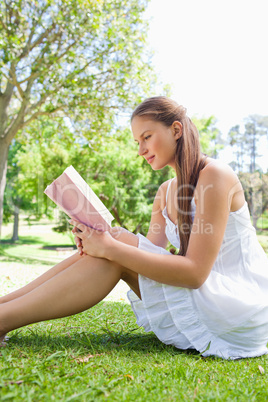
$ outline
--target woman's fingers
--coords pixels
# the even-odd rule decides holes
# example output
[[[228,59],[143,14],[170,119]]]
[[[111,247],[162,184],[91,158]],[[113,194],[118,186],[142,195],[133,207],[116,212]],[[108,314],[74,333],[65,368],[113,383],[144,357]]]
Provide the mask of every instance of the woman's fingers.
[[[73,233],[78,237],[83,240],[91,238],[92,235],[102,234],[103,232],[96,229],[94,229],[85,225],[82,223],[72,220],[70,220],[69,223],[75,226],[74,227],[72,230],[72,234]]]
[[[81,248],[80,243],[77,239],[76,241],[77,245],[80,255],[87,254],[96,257],[103,258],[104,249],[105,250],[109,244],[109,238],[113,239],[108,231],[106,232],[91,228],[81,223],[72,219],[68,222],[74,226],[72,232],[74,233],[75,237],[80,239],[81,243]]]
[[[83,232],[87,232],[86,231],[88,227],[82,223],[78,221],[72,219],[68,221],[70,224],[74,226],[74,228],[72,230],[73,233],[77,233],[77,231]]]
[[[79,236],[80,233],[82,233],[82,228],[85,232],[86,226],[75,220],[71,219],[70,221],[69,219],[69,223],[75,227],[72,230],[72,232],[75,236],[74,240],[78,251],[81,256],[84,254],[83,249],[83,245],[82,240]]]
[[[75,236],[74,240],[78,251],[81,256],[84,254],[83,251],[83,247],[82,240],[77,236]]]
[[[82,247],[82,242],[80,238],[76,236],[75,236],[74,240],[77,247]]]

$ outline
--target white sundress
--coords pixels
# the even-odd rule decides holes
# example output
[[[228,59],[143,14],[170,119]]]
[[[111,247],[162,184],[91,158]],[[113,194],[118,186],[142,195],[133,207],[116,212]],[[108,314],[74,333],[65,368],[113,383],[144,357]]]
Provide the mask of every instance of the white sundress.
[[[259,356],[268,353],[268,259],[264,251],[258,242],[255,230],[252,225],[246,202],[239,210],[230,213],[220,251],[207,280],[199,289],[191,289],[162,284],[139,274],[139,284],[142,300],[131,290],[127,294],[137,319],[137,324],[143,327],[146,332],[152,331],[163,343],[172,345],[180,349],[195,349],[205,356],[215,355],[225,359],[233,359]],[[162,213],[166,220],[166,235],[172,246],[179,247],[179,239],[176,225],[168,218],[166,206]],[[139,248],[153,253],[164,254],[170,254],[167,250],[155,245],[139,233]],[[195,204],[193,199],[192,206],[193,217],[195,212]]]

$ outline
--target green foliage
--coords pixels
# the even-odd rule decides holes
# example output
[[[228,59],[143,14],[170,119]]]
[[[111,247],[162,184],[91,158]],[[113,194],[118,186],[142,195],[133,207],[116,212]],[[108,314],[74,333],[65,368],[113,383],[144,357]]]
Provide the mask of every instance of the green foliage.
[[[148,229],[153,202],[157,189],[161,183],[171,177],[172,173],[169,167],[159,172],[154,172],[144,159],[138,156],[137,146],[133,140],[130,130],[126,129],[119,131],[109,138],[103,138],[98,148],[90,148],[86,145],[73,161],[73,165],[90,185],[114,216],[116,224],[126,228],[131,231],[136,232],[146,233]]]
[[[215,116],[211,116],[207,118],[199,118],[193,117],[192,120],[196,126],[199,132],[200,137],[201,151],[205,154],[212,157],[217,158],[219,150],[223,149],[224,145],[221,135],[220,130],[215,127],[216,121]]]
[[[27,213],[29,217],[32,216],[39,220],[45,212],[48,216],[52,216],[53,208],[48,206],[43,193],[45,187],[67,167],[74,151],[76,147],[72,142],[73,138],[72,133],[64,126],[63,121],[53,121],[43,117],[41,121],[36,121],[34,125],[26,130],[24,135],[19,136],[18,140],[13,140],[10,148],[7,175],[8,180],[4,200],[4,218],[6,222],[14,212],[15,205]],[[33,135],[32,130],[35,131],[35,140],[33,140]],[[59,127],[61,132],[58,136]]]
[[[72,164],[81,175],[88,183],[112,213],[115,219],[114,224],[124,227],[131,231],[146,234],[149,224],[153,200],[160,184],[174,175],[170,168],[166,168],[162,171],[154,172],[142,157],[138,157],[137,148],[129,129],[121,129],[109,134],[103,134],[98,138],[87,141],[83,137],[79,137],[60,119],[51,121],[48,117],[43,117],[25,131],[24,135],[19,136],[20,144],[14,143],[18,149],[16,153],[16,167],[19,171],[14,190],[22,199],[26,198],[29,202],[24,209],[29,216],[41,217],[44,213],[51,218],[55,205],[43,193],[46,186],[62,173],[65,168]],[[206,147],[208,139],[215,135],[211,131],[213,118],[194,121],[200,129],[201,143],[203,140],[203,151],[213,150],[210,142]],[[60,214],[56,230],[62,232],[69,230],[65,214]]]
[[[25,0],[17,2],[8,0],[0,4],[1,23],[0,28],[0,69],[1,73],[0,88],[3,94],[9,85],[12,90],[7,118],[5,123],[7,132],[13,128],[15,115],[18,120],[16,130],[23,128],[39,116],[52,114],[61,111],[75,122],[81,121],[90,135],[97,134],[100,129],[111,128],[115,112],[127,105],[133,105],[152,83],[152,76],[149,65],[143,60],[148,60],[145,50],[145,35],[147,26],[143,19],[143,12],[147,4],[147,0],[117,0],[111,1],[93,0],[75,1],[55,0],[36,2]]]
[[[15,136],[20,135],[19,143],[24,135],[33,147],[33,152],[37,152],[37,146],[33,142],[41,143],[36,121],[50,115],[53,119],[65,117],[76,142],[86,139],[95,143],[100,137],[109,133],[116,123],[119,113],[125,113],[143,98],[154,86],[155,78],[149,63],[150,56],[147,51],[146,42],[147,23],[142,18],[148,0],[116,0],[112,1],[94,0],[49,0],[36,2],[31,0],[10,1],[0,2],[0,161],[0,232],[2,219],[3,192],[6,184],[5,172],[8,149]],[[60,160],[64,166],[66,157],[61,154]],[[61,125],[59,127],[59,138],[62,134]]]
[[[267,234],[265,235],[260,235],[258,236],[258,240],[260,244],[268,256],[268,238]],[[266,232],[267,230],[268,228],[266,228]]]
[[[35,142],[22,144],[17,156],[20,173],[18,177],[16,190],[23,198],[24,194],[32,200],[31,209],[27,212],[38,218],[44,213],[51,217],[55,204],[42,193],[47,185],[60,175],[66,167],[72,164],[75,168],[88,183],[116,218],[114,223],[135,232],[140,231],[146,234],[149,224],[152,205],[157,189],[161,183],[171,177],[171,170],[167,168],[160,172],[154,172],[148,164],[142,158],[138,157],[137,146],[133,140],[129,129],[120,130],[109,136],[103,136],[96,144],[82,142],[74,144],[69,140],[72,136],[67,127],[59,139],[54,121],[47,121],[45,126],[41,129],[39,138]],[[55,228],[58,232],[69,230],[65,215],[61,214],[58,226]]]

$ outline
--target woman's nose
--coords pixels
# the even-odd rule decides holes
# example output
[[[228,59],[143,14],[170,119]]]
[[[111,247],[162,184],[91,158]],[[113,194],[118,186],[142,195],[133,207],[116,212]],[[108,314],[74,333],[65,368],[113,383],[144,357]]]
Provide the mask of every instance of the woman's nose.
[[[144,144],[141,143],[139,146],[139,151],[138,152],[139,156],[140,156],[144,155],[147,151],[146,146],[145,148]]]

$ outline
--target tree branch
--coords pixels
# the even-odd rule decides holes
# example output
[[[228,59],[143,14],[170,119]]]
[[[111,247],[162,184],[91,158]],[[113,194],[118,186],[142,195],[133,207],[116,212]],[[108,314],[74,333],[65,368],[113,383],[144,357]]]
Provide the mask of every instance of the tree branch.
[[[34,104],[31,105],[27,111],[27,113],[30,113],[36,109],[40,108],[45,102],[49,95],[50,97],[51,93],[47,93],[43,95],[39,101]]]
[[[52,111],[40,111],[36,112],[30,117],[25,121],[23,123],[20,128],[20,129],[26,126],[32,121],[36,119],[40,116],[50,115],[59,111],[60,109],[61,111],[64,107],[64,105],[60,105],[62,106],[55,107]]]
[[[47,28],[31,45],[30,47],[29,45],[29,41],[28,41],[21,54],[19,57],[21,59],[25,57],[37,46],[42,43],[43,39],[47,37],[48,33],[52,31],[52,30],[55,26],[54,22],[51,27]],[[30,41],[30,38],[29,39]]]
[[[29,102],[29,100],[31,89],[33,84],[33,80],[29,80],[27,86],[26,90],[25,90],[23,99],[21,103],[21,106],[17,115],[15,119],[13,120],[12,125],[10,125],[5,134],[6,139],[11,142],[17,132],[21,127],[23,123],[25,114],[25,111]]]
[[[7,27],[2,18],[0,21],[4,29],[4,30],[8,31]]]
[[[123,225],[122,219],[121,221],[117,208],[114,206],[112,206],[112,210],[114,214],[115,218],[121,227],[125,227]]]
[[[21,58],[26,57],[29,53],[38,43],[35,43],[38,41],[38,37],[37,39],[32,45],[31,42],[34,35],[35,29],[40,22],[42,16],[47,9],[48,9],[49,5],[47,4],[41,11],[39,15],[39,18],[37,19],[35,25],[34,23],[31,29],[27,43],[21,54]],[[33,22],[33,19],[32,20]]]
[[[12,84],[17,88],[19,93],[21,97],[22,100],[24,97],[24,93],[20,85],[17,80],[16,75],[16,73],[14,63],[12,63],[10,69],[9,73],[10,73],[11,78],[13,79],[13,83]]]
[[[31,75],[24,79],[19,82],[19,84],[25,83],[26,82],[31,79],[35,79],[42,74],[44,74],[49,71],[50,68],[54,66],[55,60],[57,61],[65,55],[71,47],[75,45],[76,41],[70,45],[68,47],[64,52],[55,59],[53,59],[53,64],[51,63],[46,66],[46,69],[38,70],[40,66],[44,63],[44,56],[49,46],[49,44],[46,45],[39,56],[37,57],[35,61],[30,64],[33,65],[36,63],[35,68],[35,70]],[[49,39],[51,43],[52,42],[59,36],[61,36],[61,34],[55,34]]]

